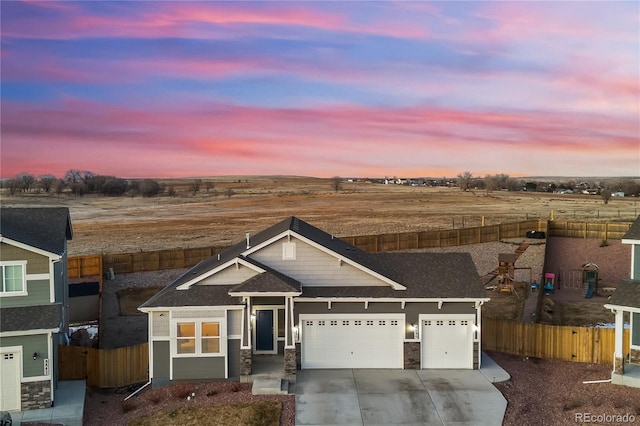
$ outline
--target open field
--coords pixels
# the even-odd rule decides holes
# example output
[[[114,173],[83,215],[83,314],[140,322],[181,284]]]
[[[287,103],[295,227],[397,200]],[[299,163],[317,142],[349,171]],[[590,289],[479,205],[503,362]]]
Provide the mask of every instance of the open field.
[[[337,236],[347,236],[457,228],[480,225],[484,215],[486,225],[537,218],[548,219],[553,212],[556,219],[577,220],[633,220],[638,214],[638,203],[636,198],[613,198],[606,206],[598,196],[516,192],[496,192],[488,194],[483,191],[462,192],[458,188],[416,187],[355,182],[344,182],[340,191],[333,191],[331,179],[296,177],[221,177],[202,180],[212,182],[208,193],[203,184],[196,195],[188,190],[190,180],[167,180],[163,184],[174,186],[176,195],[151,198],[127,197],[84,196],[33,194],[10,196],[3,194],[1,199],[2,207],[51,206],[66,206],[70,208],[75,237],[68,246],[71,255],[144,251],[182,247],[226,246],[244,239],[247,232],[255,233],[293,214]],[[230,188],[235,194],[229,197],[223,194]]]

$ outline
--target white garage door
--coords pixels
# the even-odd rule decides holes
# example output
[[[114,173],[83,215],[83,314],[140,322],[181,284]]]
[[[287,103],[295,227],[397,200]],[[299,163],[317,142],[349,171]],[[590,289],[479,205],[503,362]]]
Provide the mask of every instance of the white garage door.
[[[19,353],[10,352],[12,353],[0,353],[0,410],[6,411],[21,410],[20,389],[20,360]]]
[[[430,319],[422,321],[422,336],[421,340],[422,352],[422,368],[443,369],[473,369],[473,319],[449,318],[451,319]]]
[[[345,368],[403,368],[403,357],[404,323],[403,317],[377,316],[347,315],[336,317],[307,317],[303,315],[301,319],[302,326],[301,363],[302,369]]]

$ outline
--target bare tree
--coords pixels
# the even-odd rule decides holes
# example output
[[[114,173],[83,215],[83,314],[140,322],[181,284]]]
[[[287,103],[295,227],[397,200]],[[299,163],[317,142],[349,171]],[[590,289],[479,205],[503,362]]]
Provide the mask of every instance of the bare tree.
[[[209,193],[210,189],[214,188],[214,184],[212,182],[208,181],[206,181],[205,184],[205,188],[207,193]]]
[[[338,176],[335,176],[331,178],[331,188],[335,191],[333,192],[338,193],[342,188],[343,183],[343,179],[342,178]]]
[[[463,191],[467,191],[471,188],[470,187],[473,177],[472,173],[468,171],[465,171],[457,176],[457,183],[459,188]]]
[[[25,172],[23,172],[16,175],[15,179],[17,183],[19,188],[22,192],[26,192],[30,191],[34,184],[35,184],[36,180],[34,176]]]
[[[66,183],[64,179],[58,179],[55,184],[55,191],[57,195],[58,195],[62,194],[66,186]]]
[[[498,189],[499,185],[498,179],[496,175],[486,175],[484,179],[486,193],[487,197],[492,191]]]
[[[44,175],[40,175],[38,179],[43,188],[46,193],[49,193],[56,182],[57,178],[51,174],[42,174]]]
[[[202,180],[200,179],[196,179],[191,183],[190,188],[194,195],[198,192],[200,191],[200,186],[202,182]]]
[[[611,187],[609,186],[605,186],[601,191],[601,196],[603,200],[604,204],[608,204],[609,200],[610,201],[612,194]]]
[[[73,183],[80,182],[82,179],[82,172],[79,170],[75,169],[71,169],[66,172],[64,176],[64,180],[68,183]]]
[[[224,194],[228,198],[229,198],[237,193],[231,188],[229,187],[225,189]]]

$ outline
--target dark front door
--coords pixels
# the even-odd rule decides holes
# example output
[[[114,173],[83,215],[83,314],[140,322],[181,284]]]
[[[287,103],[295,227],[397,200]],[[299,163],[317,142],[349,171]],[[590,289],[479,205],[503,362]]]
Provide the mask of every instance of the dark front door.
[[[274,337],[273,333],[274,327],[273,314],[273,310],[256,310],[256,351],[273,351],[274,347]]]

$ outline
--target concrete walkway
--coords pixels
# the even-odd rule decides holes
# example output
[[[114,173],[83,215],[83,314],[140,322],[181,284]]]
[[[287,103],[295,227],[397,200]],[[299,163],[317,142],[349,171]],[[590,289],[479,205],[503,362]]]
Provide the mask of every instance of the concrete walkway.
[[[476,370],[376,370],[372,369],[342,370],[304,370],[298,372],[296,388],[296,425],[383,425],[416,424],[449,425],[501,425],[508,402],[484,374],[497,378],[510,377],[498,365],[487,362],[488,368],[483,372]]]
[[[82,426],[83,422],[83,414],[86,388],[86,384],[84,380],[75,380],[71,381],[60,381],[54,395],[55,401],[54,406],[49,408],[26,411],[16,411],[10,412],[14,426],[19,425],[24,422],[37,422],[53,424],[61,424],[67,426]]]

